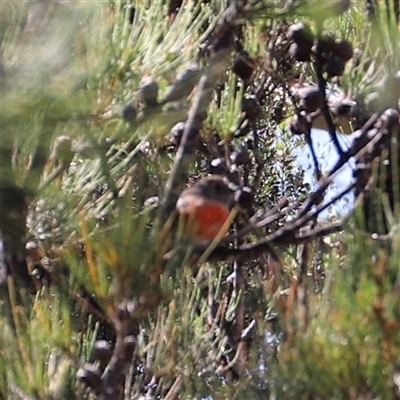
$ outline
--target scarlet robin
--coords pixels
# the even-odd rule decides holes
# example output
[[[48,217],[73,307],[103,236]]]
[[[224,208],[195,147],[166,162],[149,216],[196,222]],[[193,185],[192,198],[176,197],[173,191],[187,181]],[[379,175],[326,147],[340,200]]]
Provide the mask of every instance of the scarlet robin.
[[[176,207],[179,215],[186,219],[185,223],[187,231],[196,241],[200,241],[208,239],[214,239],[218,234],[223,235],[228,231],[229,226],[224,226],[228,218],[233,200],[234,192],[224,180],[222,176],[212,176],[203,178],[196,183],[191,187],[184,190],[178,199]]]

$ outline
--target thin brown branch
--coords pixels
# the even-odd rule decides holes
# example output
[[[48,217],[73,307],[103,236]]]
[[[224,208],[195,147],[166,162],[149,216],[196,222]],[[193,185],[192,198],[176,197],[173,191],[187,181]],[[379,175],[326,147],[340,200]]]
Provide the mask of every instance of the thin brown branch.
[[[321,94],[321,98],[322,100],[320,108],[327,125],[329,134],[334,145],[340,156],[344,153],[338,140],[336,131],[336,127],[332,119],[326,97],[326,81],[323,75],[322,68],[323,60],[319,43],[317,47],[316,61],[315,65],[318,82],[318,87]]]
[[[160,211],[160,225],[162,226],[167,220],[173,211],[178,197],[183,187],[189,167],[193,160],[195,150],[196,140],[203,122],[206,117],[206,111],[212,98],[213,90],[220,74],[229,68],[232,37],[236,19],[239,15],[239,7],[231,6],[224,14],[221,23],[217,26],[215,35],[212,39],[214,45],[209,67],[202,76],[196,89],[196,94],[186,122],[184,131],[169,180],[168,180]]]
[[[326,203],[322,203],[324,191],[341,170],[347,161],[352,157],[357,161],[367,154],[379,152],[381,143],[385,141],[391,125],[396,118],[396,114],[388,110],[379,117],[375,115],[369,120],[361,130],[355,133],[356,138],[352,147],[348,152],[342,154],[340,158],[328,175],[320,179],[317,190],[310,195],[304,204],[303,209],[295,219],[264,239],[251,244],[246,244],[234,249],[218,248],[213,251],[209,259],[211,261],[229,261],[246,260],[254,258],[264,253],[272,253],[274,248],[291,244],[299,244],[313,237],[320,237],[343,229],[343,224],[341,223],[321,228],[316,228],[311,230],[306,234],[300,232],[302,228],[312,221],[324,210],[348,193],[355,187],[355,183],[351,183]],[[260,223],[264,225],[277,218],[280,213],[276,215],[264,216]],[[254,228],[254,224],[249,226],[244,227],[240,234],[247,234]],[[196,246],[195,251],[204,250],[205,242]],[[232,235],[223,239],[224,242],[232,239]],[[233,235],[234,238],[238,237]]]
[[[319,204],[327,187],[332,183],[334,179],[340,172],[344,166],[353,156],[355,160],[359,160],[362,156],[375,147],[383,140],[384,131],[380,129],[375,130],[371,135],[372,139],[367,139],[366,134],[371,125],[378,120],[378,116],[374,115],[360,130],[354,133],[353,137],[356,138],[354,143],[350,150],[342,154],[339,159],[328,174],[320,179],[318,183],[318,187],[308,198],[303,205],[303,209],[299,216],[301,216],[307,213],[314,205]]]
[[[306,142],[310,149],[313,161],[316,174],[318,180],[322,177],[318,161],[315,150],[312,140],[311,135],[311,129],[310,129],[306,132],[305,133],[305,138]]]

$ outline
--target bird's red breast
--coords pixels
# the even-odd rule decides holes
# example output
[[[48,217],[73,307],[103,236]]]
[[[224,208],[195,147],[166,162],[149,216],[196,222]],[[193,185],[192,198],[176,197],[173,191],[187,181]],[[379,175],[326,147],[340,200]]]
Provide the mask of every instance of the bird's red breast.
[[[228,225],[222,232],[221,230],[229,217],[230,209],[230,204],[233,193],[220,177],[204,178],[190,188],[184,190],[178,200],[176,207],[179,214],[185,218],[185,231],[197,241],[209,239],[213,239],[219,234],[224,235],[229,230]]]
[[[214,239],[221,230],[228,218],[229,214],[229,209],[222,204],[210,201],[203,201],[201,205],[196,205],[194,200],[192,205],[189,198],[185,205],[186,206],[178,208],[178,212],[187,219],[186,223],[187,225],[186,230],[198,240]],[[225,234],[228,228],[226,228],[225,232],[220,233]]]

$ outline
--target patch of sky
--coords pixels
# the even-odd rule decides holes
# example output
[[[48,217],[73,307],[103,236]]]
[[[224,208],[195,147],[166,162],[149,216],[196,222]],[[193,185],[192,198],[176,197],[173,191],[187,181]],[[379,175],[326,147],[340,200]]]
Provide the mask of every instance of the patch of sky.
[[[321,171],[324,175],[330,171],[338,160],[339,156],[331,140],[327,131],[316,129],[311,129],[311,138],[315,151],[319,165]],[[310,149],[307,145],[303,145],[296,148],[295,153],[295,169],[303,169],[305,182],[309,184],[312,191],[317,187],[315,170]],[[325,197],[325,202],[329,201],[341,190],[348,186],[353,180],[354,159],[352,157],[345,165],[329,187]],[[339,217],[344,216],[352,210],[354,202],[354,197],[353,193],[349,193],[320,214],[320,219],[324,220],[333,217]],[[338,139],[342,149],[346,150],[350,148],[353,141],[352,137],[348,135],[338,134]]]

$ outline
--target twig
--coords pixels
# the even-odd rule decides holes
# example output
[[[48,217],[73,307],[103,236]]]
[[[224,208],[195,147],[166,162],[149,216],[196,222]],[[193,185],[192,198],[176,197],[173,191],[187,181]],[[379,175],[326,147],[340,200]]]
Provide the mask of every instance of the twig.
[[[222,365],[217,368],[216,373],[218,373],[218,374],[226,372],[233,368],[239,359],[239,358],[244,347],[244,341],[240,341],[235,354],[234,358],[227,364],[223,366]]]
[[[382,114],[379,120],[376,116],[363,127],[358,133],[358,138],[349,151],[343,154],[328,176],[319,181],[319,187],[316,192],[312,193],[309,197],[304,208],[295,221],[287,224],[264,239],[252,244],[242,246],[237,249],[230,249],[218,248],[210,255],[210,261],[225,260],[241,260],[254,258],[261,254],[271,252],[275,247],[279,247],[284,245],[301,243],[308,240],[312,237],[320,237],[343,229],[343,222],[337,224],[321,228],[316,228],[310,231],[306,234],[300,233],[300,229],[304,226],[317,215],[351,190],[355,186],[355,182],[350,184],[326,204],[320,204],[321,201],[317,202],[315,198],[323,192],[350,157],[354,157],[356,161],[368,153],[379,151],[380,145],[386,138],[391,122],[391,112]],[[371,139],[366,138],[366,129],[370,128],[372,124],[371,121],[376,122],[378,127],[371,130],[369,135]],[[312,206],[317,205],[315,209],[311,211]]]
[[[165,400],[172,400],[178,398],[177,396],[178,390],[181,385],[182,381],[182,377],[180,376],[178,376],[175,380],[167,394],[164,399]]]
[[[357,132],[358,137],[350,150],[342,154],[337,162],[331,170],[328,175],[320,179],[317,190],[310,195],[304,204],[303,209],[300,214],[300,216],[306,214],[315,205],[320,203],[326,189],[331,183],[351,157],[354,157],[357,161],[365,154],[377,145],[382,140],[383,132],[376,132],[370,141],[364,135],[371,126],[372,121],[377,122],[377,116],[375,115],[367,122],[361,130]]]
[[[119,395],[123,387],[124,380],[129,370],[136,345],[136,338],[132,335],[128,335],[128,321],[117,321],[116,326],[117,336],[114,351],[108,367],[108,372],[103,379],[104,394],[101,398],[103,400],[112,400],[119,397]]]
[[[343,151],[337,137],[335,124],[332,119],[326,98],[326,83],[325,79],[323,75],[322,68],[323,62],[321,52],[321,47],[319,42],[317,47],[316,62],[316,71],[318,82],[318,87],[321,94],[322,103],[320,109],[325,119],[330,137],[336,148],[339,154],[339,155],[343,155]],[[320,31],[319,33],[318,37],[321,37]]]
[[[236,249],[218,248],[213,251],[209,257],[209,261],[229,261],[244,260],[255,258],[261,254],[273,252],[273,248],[290,244],[298,244],[310,239],[312,237],[320,237],[343,229],[343,223],[333,225],[322,228],[318,228],[310,230],[307,235],[300,234],[300,229],[316,218],[321,212],[341,198],[355,187],[356,183],[351,183],[328,202],[322,205],[323,194],[327,187],[341,170],[346,162],[352,157],[357,161],[367,154],[379,151],[380,145],[386,138],[388,133],[392,118],[397,117],[389,113],[384,113],[379,117],[374,115],[355,136],[357,137],[351,149],[347,152],[342,154],[340,158],[329,174],[319,181],[317,190],[310,195],[306,201],[303,208],[295,220],[287,224],[264,239],[255,243],[243,245]],[[258,221],[257,226],[264,226],[281,216],[282,211],[271,215],[266,214],[261,221]],[[248,233],[256,227],[252,223],[239,232],[240,236]],[[195,251],[201,251],[207,244],[205,242],[196,246]],[[223,239],[223,242],[230,241],[236,238],[235,234]],[[374,124],[378,128],[373,128]]]
[[[307,133],[306,131],[305,134],[305,138],[306,142],[310,149],[314,165],[315,171],[316,171],[317,179],[318,181],[321,177],[321,172],[319,166],[318,160],[316,154],[312,141],[311,134],[311,129],[308,129]]]
[[[214,45],[213,52],[208,70],[202,76],[196,89],[196,94],[185,125],[185,128],[171,173],[170,177],[167,183],[161,206],[160,215],[160,225],[162,226],[167,220],[174,209],[175,205],[183,186],[188,169],[193,159],[196,141],[201,126],[206,116],[205,113],[212,98],[212,92],[217,82],[219,74],[223,72],[229,67],[231,46],[234,25],[235,21],[238,16],[239,7],[230,6],[224,14],[221,22],[213,39]]]
[[[264,239],[252,244],[244,245],[236,249],[217,248],[209,258],[210,262],[224,261],[243,260],[253,259],[263,254],[269,253],[274,254],[276,247],[286,246],[289,244],[299,244],[314,238],[322,237],[332,233],[338,232],[343,230],[343,223],[337,223],[337,224],[315,229],[299,236],[294,235],[294,232],[290,232],[281,230]]]

